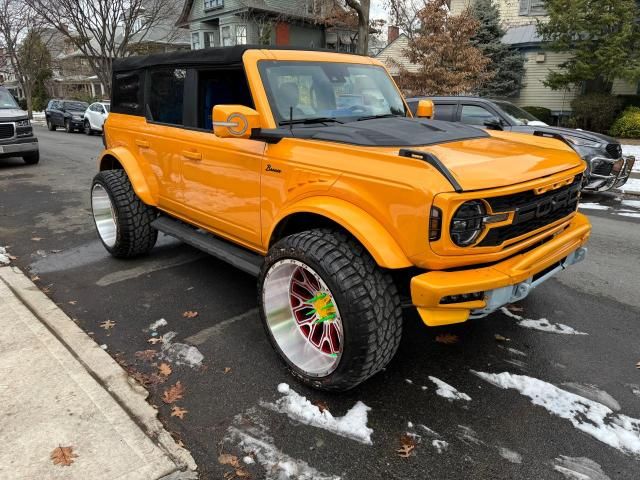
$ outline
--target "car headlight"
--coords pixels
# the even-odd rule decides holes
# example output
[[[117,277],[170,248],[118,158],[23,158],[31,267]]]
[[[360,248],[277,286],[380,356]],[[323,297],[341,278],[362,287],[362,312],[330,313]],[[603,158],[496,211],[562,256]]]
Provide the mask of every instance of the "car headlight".
[[[466,202],[459,207],[456,212],[451,221],[450,228],[450,236],[452,240],[457,246],[464,247],[468,246],[474,243],[483,231],[484,225],[484,221],[487,212],[483,202],[476,200]]]
[[[569,135],[563,135],[563,138],[572,145],[579,147],[599,148],[603,145],[599,142],[585,139]]]
[[[25,120],[20,120],[16,122],[16,127],[28,127],[30,126],[30,122],[29,119],[23,119]]]

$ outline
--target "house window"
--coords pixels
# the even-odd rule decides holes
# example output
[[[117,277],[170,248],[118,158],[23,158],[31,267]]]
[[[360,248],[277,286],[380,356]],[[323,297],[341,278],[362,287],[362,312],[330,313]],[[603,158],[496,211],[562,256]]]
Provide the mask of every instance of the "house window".
[[[224,0],[204,0],[204,10],[208,10],[220,8],[224,7]]]
[[[221,29],[221,45],[224,46],[232,46],[231,27],[229,26],[223,26]]]
[[[245,45],[247,42],[247,29],[246,25],[236,25],[236,45]]]
[[[204,44],[205,48],[212,47],[216,46],[216,41],[218,33],[216,32],[205,32],[204,35]]]
[[[520,0],[519,10],[519,14],[523,16],[541,16],[546,15],[546,10],[544,4],[546,0]]]
[[[192,34],[192,49],[195,50],[196,50],[201,48],[200,43],[200,34],[199,32],[195,32],[193,33]]]

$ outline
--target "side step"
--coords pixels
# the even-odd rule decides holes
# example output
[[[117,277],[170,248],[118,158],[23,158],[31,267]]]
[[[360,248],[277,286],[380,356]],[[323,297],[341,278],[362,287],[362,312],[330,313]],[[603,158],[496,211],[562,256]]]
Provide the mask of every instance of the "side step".
[[[263,264],[264,258],[260,255],[249,251],[211,234],[195,228],[180,221],[166,216],[160,216],[150,224],[152,227],[166,234],[174,237],[219,259],[224,261],[245,272],[257,277]]]

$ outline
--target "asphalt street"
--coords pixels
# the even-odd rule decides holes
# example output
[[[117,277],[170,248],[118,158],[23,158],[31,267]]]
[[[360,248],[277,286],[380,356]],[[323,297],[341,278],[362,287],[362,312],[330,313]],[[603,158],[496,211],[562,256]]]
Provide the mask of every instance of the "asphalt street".
[[[406,310],[403,341],[397,356],[387,369],[361,386],[344,394],[327,394],[305,388],[288,375],[268,343],[257,314],[255,279],[172,239],[162,237],[149,257],[128,261],[110,258],[97,239],[89,210],[89,189],[102,139],[36,127],[42,153],[40,165],[26,167],[20,159],[0,159],[0,245],[7,245],[17,264],[76,322],[151,391],[149,401],[158,407],[160,420],[194,454],[202,479],[219,479],[234,469],[217,461],[222,452],[241,457],[252,452],[258,463],[243,466],[255,478],[277,478],[277,464],[298,471],[297,478],[390,479],[550,479],[576,478],[637,480],[640,476],[640,341],[640,198],[622,198],[616,194],[584,195],[582,211],[590,216],[594,227],[587,260],[549,280],[513,310],[452,327],[426,328],[413,311]],[[367,426],[373,430],[370,445],[292,419],[272,405],[284,395],[276,389],[282,381],[309,400],[326,406],[335,417],[342,416],[359,401],[369,407]],[[179,380],[185,389],[178,406],[188,411],[180,420],[162,400],[163,391]],[[449,399],[430,377],[444,381],[471,399]],[[163,357],[173,369],[167,380],[154,374]],[[416,446],[406,459],[397,452],[403,443]],[[170,341],[164,350],[152,339],[163,335]],[[100,327],[107,319],[116,323],[111,329]]]

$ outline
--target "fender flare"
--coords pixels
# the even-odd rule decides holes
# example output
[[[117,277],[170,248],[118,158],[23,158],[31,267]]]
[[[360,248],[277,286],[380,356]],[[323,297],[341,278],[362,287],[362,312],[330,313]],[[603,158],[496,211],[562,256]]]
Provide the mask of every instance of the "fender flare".
[[[372,256],[378,265],[383,268],[394,269],[407,268],[413,265],[399,245],[386,229],[374,218],[370,214],[353,204],[333,197],[323,196],[316,196],[303,199],[285,208],[278,216],[274,222],[268,238],[271,238],[278,225],[290,215],[301,213],[313,213],[327,218],[340,225],[358,240]]]
[[[105,169],[102,167],[105,157],[111,156],[117,160],[125,171],[131,183],[136,194],[141,200],[144,203],[151,206],[157,206],[156,197],[158,190],[155,178],[150,172],[144,172],[134,155],[125,147],[120,146],[109,149],[103,151],[98,160],[98,167],[100,172]]]

